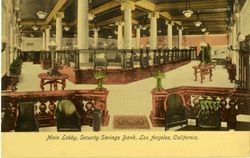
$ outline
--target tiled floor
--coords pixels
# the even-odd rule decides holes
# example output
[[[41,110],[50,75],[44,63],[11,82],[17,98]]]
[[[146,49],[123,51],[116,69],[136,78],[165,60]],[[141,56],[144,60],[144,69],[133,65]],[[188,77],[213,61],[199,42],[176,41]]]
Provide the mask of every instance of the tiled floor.
[[[156,81],[153,77],[124,85],[105,85],[103,86],[109,90],[108,103],[108,108],[110,116],[110,119],[108,127],[103,127],[102,130],[113,130],[113,115],[144,115],[149,116],[151,109],[152,104],[151,97],[151,90],[156,86]],[[192,66],[199,64],[197,61],[193,61],[187,65],[183,66],[171,71],[165,73],[166,77],[162,82],[164,88],[169,88],[181,86],[191,86],[214,87],[234,87],[234,84],[229,82],[227,71],[221,65],[217,65],[215,70],[213,72],[212,82],[208,81],[208,77],[205,79],[203,84],[200,83],[200,80],[194,82],[194,77],[193,70]],[[23,64],[22,75],[21,81],[18,85],[18,91],[36,91],[40,90],[39,85],[40,81],[37,75],[42,72],[46,72],[40,68],[40,65],[34,65],[28,62]],[[73,89],[91,89],[96,87],[96,85],[90,85],[84,84],[76,85],[67,80],[66,90]],[[40,131],[56,131],[56,127],[51,127],[49,128],[40,128]],[[153,128],[150,122],[151,130],[165,130],[162,128]],[[82,130],[92,130],[92,128],[84,126]]]

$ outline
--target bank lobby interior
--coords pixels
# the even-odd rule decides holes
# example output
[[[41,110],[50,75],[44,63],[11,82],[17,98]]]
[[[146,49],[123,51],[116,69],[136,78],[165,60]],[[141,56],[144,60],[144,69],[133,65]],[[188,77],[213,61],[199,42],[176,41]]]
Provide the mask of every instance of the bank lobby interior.
[[[188,131],[250,131],[250,125],[250,14],[250,0],[96,0],[2,0],[1,65],[1,126],[2,132],[20,132],[93,131],[173,131],[177,130]]]

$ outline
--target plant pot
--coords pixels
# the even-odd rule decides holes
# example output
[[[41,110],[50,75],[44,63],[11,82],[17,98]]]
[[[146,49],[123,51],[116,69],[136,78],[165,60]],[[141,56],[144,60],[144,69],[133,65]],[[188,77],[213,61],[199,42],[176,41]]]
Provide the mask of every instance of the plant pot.
[[[215,128],[220,128],[220,123],[221,125],[220,118],[220,114],[218,110],[217,111],[213,110],[203,110],[201,109],[198,114],[198,126],[202,128],[214,129]]]

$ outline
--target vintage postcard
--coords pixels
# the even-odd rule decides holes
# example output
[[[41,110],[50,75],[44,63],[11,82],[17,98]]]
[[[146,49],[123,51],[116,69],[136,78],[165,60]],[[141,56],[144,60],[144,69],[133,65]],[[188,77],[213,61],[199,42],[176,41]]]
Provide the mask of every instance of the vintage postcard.
[[[93,158],[108,157],[250,157],[250,22],[250,0],[89,0],[2,0],[1,11],[1,116],[1,153],[3,158],[54,158],[63,157],[68,158],[89,157]]]

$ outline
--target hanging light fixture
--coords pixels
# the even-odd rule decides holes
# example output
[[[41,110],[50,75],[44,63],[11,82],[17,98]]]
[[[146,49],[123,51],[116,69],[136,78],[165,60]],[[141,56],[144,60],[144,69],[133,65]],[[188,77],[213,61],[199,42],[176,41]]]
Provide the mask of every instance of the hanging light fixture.
[[[190,0],[186,0],[185,9],[186,10],[183,10],[182,14],[183,13],[185,17],[189,17],[188,18],[192,16],[193,12],[190,8]]]
[[[70,26],[68,25],[66,25],[65,27],[64,25],[64,29],[65,31],[69,31],[70,30]]]
[[[94,19],[95,17],[95,15],[90,13],[88,15],[88,20],[90,21]]]
[[[91,21],[95,18],[95,15],[89,12],[88,15],[88,20]],[[92,10],[93,6],[92,7],[93,3],[92,0],[89,0],[89,10]]]
[[[240,5],[238,0],[235,0],[234,4],[233,8],[234,6],[234,13],[236,17],[239,17],[240,15]]]
[[[37,17],[38,15],[39,19],[45,19],[46,15],[47,17],[47,12],[44,11],[44,0],[38,0],[41,1],[41,10],[37,12]]]
[[[200,29],[202,30],[200,31],[205,32],[207,30],[206,27],[204,27]]]
[[[32,28],[35,32],[36,31],[40,28],[35,24],[36,25],[32,26]]]
[[[196,27],[200,27],[202,23],[200,20],[199,15],[199,11],[197,11],[197,21],[194,22],[194,23]]]
[[[40,28],[37,26],[37,17],[35,15],[35,23],[32,27],[33,30],[36,31]]]

